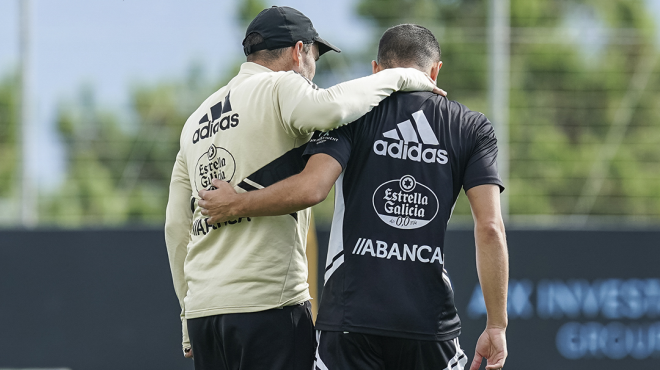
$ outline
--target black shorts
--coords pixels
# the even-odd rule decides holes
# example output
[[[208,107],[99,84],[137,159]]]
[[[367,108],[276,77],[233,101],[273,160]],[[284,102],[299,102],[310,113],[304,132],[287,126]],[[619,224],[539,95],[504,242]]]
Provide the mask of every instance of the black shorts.
[[[315,347],[316,343],[309,301],[302,304],[259,312],[218,315],[186,320],[194,358],[194,366],[196,370],[308,370],[313,367]]]
[[[314,370],[444,370],[463,370],[467,362],[467,357],[461,349],[458,342],[458,338],[446,341],[424,341],[357,333],[352,333],[328,331],[317,331],[318,345]]]

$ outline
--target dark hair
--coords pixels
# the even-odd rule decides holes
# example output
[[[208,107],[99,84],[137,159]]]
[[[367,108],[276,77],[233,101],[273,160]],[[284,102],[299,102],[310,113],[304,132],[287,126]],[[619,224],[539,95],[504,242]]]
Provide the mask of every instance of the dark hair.
[[[441,55],[441,51],[438,42],[432,33],[424,27],[413,24],[402,24],[387,29],[381,38],[379,43],[378,54],[378,63],[385,68],[414,64],[421,68],[428,68],[432,63],[440,61]]]
[[[257,60],[268,62],[272,62],[280,58],[289,47],[282,48],[270,50],[261,50],[254,52],[250,53],[247,57],[247,61],[250,62]],[[243,47],[250,46],[262,43],[264,40],[262,36],[255,32],[251,32],[245,39],[243,43]],[[303,52],[308,53],[310,52],[313,43],[309,43],[303,45]]]

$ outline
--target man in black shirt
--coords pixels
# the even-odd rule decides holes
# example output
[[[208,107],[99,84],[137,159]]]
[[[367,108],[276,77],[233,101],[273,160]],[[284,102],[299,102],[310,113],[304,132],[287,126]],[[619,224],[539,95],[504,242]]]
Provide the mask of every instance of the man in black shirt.
[[[325,285],[316,324],[319,345],[316,358],[316,369],[462,369],[468,361],[458,343],[460,321],[455,308],[451,283],[444,267],[444,240],[445,230],[461,188],[465,190],[473,212],[477,253],[477,267],[488,313],[487,327],[479,339],[471,370],[477,370],[485,356],[488,370],[502,368],[507,355],[505,332],[507,324],[506,305],[508,274],[508,257],[498,194],[504,189],[496,168],[497,145],[492,125],[484,115],[443,97],[425,92],[394,94],[353,124],[325,133],[317,132],[303,153],[309,162],[301,173],[262,190],[237,195],[227,183],[215,180],[216,191],[200,191],[200,205],[213,223],[240,217],[287,214],[323,201],[335,183],[335,206],[325,276]],[[439,45],[430,31],[417,25],[399,25],[386,30],[379,44],[378,61],[372,62],[374,73],[392,67],[413,67],[428,73],[434,81],[442,65]]]

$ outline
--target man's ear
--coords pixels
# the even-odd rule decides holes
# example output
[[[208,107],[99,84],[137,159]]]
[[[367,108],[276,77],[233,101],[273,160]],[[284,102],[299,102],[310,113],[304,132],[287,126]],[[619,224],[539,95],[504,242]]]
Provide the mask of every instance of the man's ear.
[[[303,47],[304,45],[302,41],[298,41],[292,48],[291,51],[293,59],[293,62],[295,67],[299,67],[302,63],[303,57]]]
[[[372,65],[372,74],[375,74],[382,70],[382,67],[374,60],[373,59],[371,63]]]
[[[439,63],[434,63],[432,67],[430,72],[430,76],[433,81],[437,81],[437,77],[442,66],[442,61],[437,62]]]

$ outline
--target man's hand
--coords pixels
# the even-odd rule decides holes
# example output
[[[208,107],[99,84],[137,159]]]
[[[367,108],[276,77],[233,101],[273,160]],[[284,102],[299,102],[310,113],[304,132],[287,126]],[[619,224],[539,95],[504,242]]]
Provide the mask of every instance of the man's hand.
[[[437,87],[436,86],[432,92],[439,95],[446,97],[447,96],[447,92]]]
[[[193,352],[191,347],[188,347],[184,349],[184,357],[187,358],[193,358]]]
[[[486,358],[487,362],[486,370],[491,370],[502,369],[504,365],[508,352],[507,351],[505,329],[499,328],[486,328],[478,339],[475,351],[475,355],[470,367],[470,370],[479,370],[483,358]]]
[[[213,179],[212,184],[217,190],[201,190],[197,193],[201,199],[198,203],[201,208],[201,213],[206,216],[208,216],[208,224],[214,224],[231,220],[236,218],[233,207],[235,203],[234,201],[237,197],[237,193],[229,183],[218,179]]]
[[[443,90],[436,86],[432,91],[434,93],[442,96],[445,97],[447,96],[447,92]],[[425,74],[430,81],[434,84],[436,84],[436,81],[427,73],[425,73]]]

